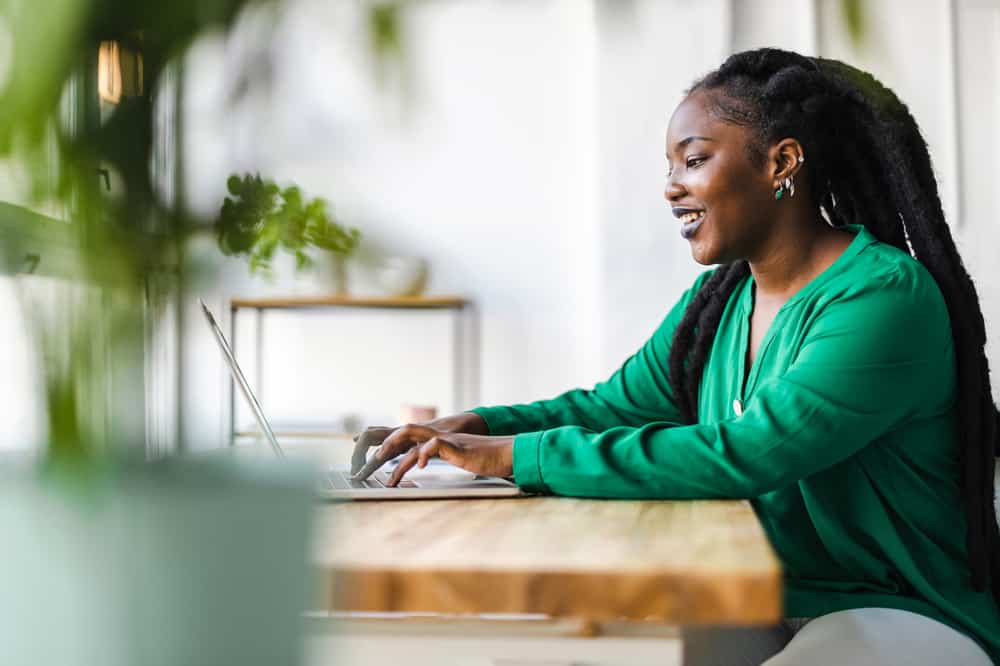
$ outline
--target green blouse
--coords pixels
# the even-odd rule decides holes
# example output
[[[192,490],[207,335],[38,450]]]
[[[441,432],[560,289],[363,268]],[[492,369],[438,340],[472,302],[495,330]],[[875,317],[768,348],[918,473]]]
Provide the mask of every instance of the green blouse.
[[[974,637],[997,661],[1000,656],[1000,614],[990,594],[972,590],[965,543],[966,523],[961,503],[956,401],[956,370],[948,310],[935,280],[917,259],[877,239],[861,225],[850,225],[855,238],[838,259],[782,306],[762,341],[749,373],[744,369],[754,294],[752,275],[736,287],[725,308],[700,384],[697,425],[682,425],[668,379],[668,358],[673,332],[693,296],[712,271],[705,271],[682,297],[647,342],[606,381],[531,404],[475,408],[493,435],[514,435],[514,480],[528,491],[602,498],[749,498],[784,567],[786,616],[815,616],[856,607],[891,607],[928,615]]]

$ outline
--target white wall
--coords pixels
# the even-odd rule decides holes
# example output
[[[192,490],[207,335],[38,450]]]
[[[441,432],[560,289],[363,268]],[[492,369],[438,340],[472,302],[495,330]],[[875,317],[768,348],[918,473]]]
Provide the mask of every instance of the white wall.
[[[41,414],[37,407],[42,388],[38,379],[37,356],[26,352],[30,344],[30,333],[21,315],[21,306],[14,279],[0,276],[0,311],[8,316],[0,317],[0,366],[3,370],[4,381],[0,382],[0,403],[5,406],[4,418],[0,418],[0,453],[6,450],[36,448],[44,436],[45,428]]]
[[[1000,309],[1000,226],[995,222],[1000,216],[1000,208],[996,196],[995,174],[1000,173],[1000,130],[996,121],[1000,116],[1000,3],[993,0],[959,0],[956,24],[958,109],[958,143],[959,211],[953,226],[958,226],[957,241],[965,262],[976,282],[987,325],[987,355],[991,363],[991,379],[995,398],[1000,395]]]
[[[403,100],[375,87],[367,77],[366,50],[351,12],[325,10],[322,3],[298,3],[278,31],[295,27],[296,40],[278,63],[277,81],[296,83],[271,96],[273,110],[255,134],[281,139],[281,145],[254,149],[238,144],[208,162],[231,165],[188,181],[193,201],[219,202],[227,169],[257,169],[278,179],[298,182],[311,194],[330,198],[341,218],[363,229],[368,243],[384,251],[430,257],[433,267],[429,293],[465,295],[479,304],[482,336],[480,403],[502,403],[553,394],[575,384],[592,382],[599,363],[591,343],[598,332],[596,309],[598,279],[595,100],[593,14],[590,4],[564,0],[526,3],[420,3],[406,14],[411,95]],[[348,410],[360,412],[367,421],[396,422],[400,401],[436,404],[445,412],[473,406],[450,403],[449,324],[430,315],[409,317],[338,313],[311,317],[312,332],[290,317],[269,318],[268,339],[281,357],[265,357],[265,409],[277,420],[317,420]],[[200,320],[189,308],[191,346],[186,366],[187,434],[194,446],[219,440],[213,417],[224,379]],[[265,286],[238,279],[239,269],[229,264],[227,281],[214,297],[219,305],[232,295],[309,288],[298,285]],[[286,107],[302,109],[304,117],[315,118],[312,107],[329,109],[323,132],[302,124]],[[229,116],[216,126],[246,128],[254,119]],[[208,148],[206,131],[194,130],[198,160]],[[340,58],[318,59],[312,45],[332,42],[317,52]],[[336,85],[346,87],[345,106]],[[192,106],[203,92],[192,89]],[[293,118],[287,125],[273,119]]]
[[[1000,137],[993,121],[1000,110],[1000,3],[990,0],[868,0],[869,41],[861,48],[850,43],[833,0],[625,0],[445,1],[415,3],[404,14],[408,77],[392,74],[383,88],[376,84],[357,3],[297,0],[271,14],[248,15],[233,35],[204,38],[191,53],[185,108],[188,167],[187,195],[192,207],[211,216],[223,198],[226,174],[254,169],[332,201],[341,219],[365,231],[365,250],[426,256],[433,264],[430,293],[464,295],[476,301],[482,317],[480,404],[532,400],[602,379],[644,340],[699,271],[662,200],[665,125],[683,90],[731,50],[773,45],[844,59],[871,70],[909,104],[930,145],[949,218],[968,266],[978,283],[989,328],[1000,322],[1000,276],[993,180]],[[451,402],[450,323],[442,316],[343,314],[270,317],[263,366],[265,407],[276,421],[328,421],[347,411],[369,422],[395,422],[400,402],[437,404],[445,411],[473,406]],[[226,373],[192,299],[185,303],[181,393],[184,437],[195,448],[221,444],[228,426]],[[205,269],[190,296],[203,295],[226,323],[226,302],[234,296],[313,292],[327,288],[322,275],[294,281],[287,274],[272,285],[248,277],[242,261],[221,258],[208,229],[190,248],[192,261]],[[37,433],[37,381],[5,384],[6,421]],[[243,61],[256,70],[273,55],[272,84],[234,99]],[[246,317],[240,327],[241,356],[256,377],[256,358],[247,344],[251,321]],[[16,325],[4,332],[9,365],[21,356]],[[7,164],[0,191],[17,201],[20,185]],[[996,367],[1000,350],[993,334],[987,347]],[[31,376],[31,367],[20,367],[7,377]]]
[[[597,167],[600,181],[600,372],[590,377],[591,383],[610,374],[650,336],[670,308],[704,268],[693,261],[688,243],[679,236],[679,227],[664,200],[666,128],[673,110],[695,79],[719,64],[728,52],[728,26],[729,5],[721,0],[698,2],[672,0],[664,2],[601,3],[598,56],[600,154]]]
[[[257,170],[332,200],[341,218],[365,231],[367,249],[425,256],[434,264],[430,292],[474,298],[482,314],[480,405],[531,400],[602,379],[643,342],[702,268],[694,263],[663,201],[663,137],[670,114],[687,86],[734,50],[770,45],[847,60],[873,72],[909,104],[930,145],[949,219],[981,289],[988,321],[1000,321],[1000,273],[994,266],[993,203],[983,192],[993,159],[990,151],[957,151],[960,130],[969,146],[997,144],[995,130],[974,110],[997,103],[996,57],[984,65],[970,62],[979,47],[963,45],[972,99],[960,108],[954,98],[953,34],[962,29],[996,48],[997,4],[958,0],[956,14],[947,0],[871,0],[867,3],[868,41],[859,49],[846,34],[837,3],[806,0],[630,0],[417,3],[404,14],[409,74],[401,88],[376,86],[359,19],[349,5],[302,0],[270,23],[294,40],[279,43],[273,88],[250,94],[250,101],[219,114],[225,94],[217,75],[231,70],[253,40],[219,37],[202,45],[199,80],[191,89],[189,194],[194,205],[211,212],[221,199],[224,176],[229,170]],[[269,346],[263,358],[265,406],[276,420],[318,421],[351,410],[369,422],[394,422],[400,401],[437,404],[445,411],[473,406],[450,403],[449,324],[430,315],[404,322],[388,315],[330,315],[270,317],[267,327]],[[188,438],[196,447],[220,442],[228,418],[219,406],[226,376],[194,310],[189,310],[185,390]],[[230,259],[210,293],[219,310],[230,296],[324,289],[320,278],[266,284],[246,279],[243,266]],[[210,263],[219,264],[210,241],[196,251]],[[966,188],[959,190],[958,173],[967,174]],[[242,356],[255,372],[254,356]]]

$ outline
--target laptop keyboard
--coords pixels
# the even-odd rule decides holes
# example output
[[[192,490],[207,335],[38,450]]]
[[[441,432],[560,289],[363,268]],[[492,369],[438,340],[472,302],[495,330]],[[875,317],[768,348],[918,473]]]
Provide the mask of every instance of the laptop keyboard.
[[[353,489],[391,489],[393,488],[385,485],[374,475],[362,481],[352,480],[346,472],[331,471],[328,477],[333,488],[340,490]],[[404,479],[396,486],[399,488],[415,488],[418,486],[412,481]]]

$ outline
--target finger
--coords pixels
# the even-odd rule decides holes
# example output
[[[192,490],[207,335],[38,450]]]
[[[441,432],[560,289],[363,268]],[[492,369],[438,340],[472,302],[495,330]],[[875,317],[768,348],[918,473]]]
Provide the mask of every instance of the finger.
[[[436,435],[437,431],[428,427],[413,424],[409,424],[397,429],[385,438],[380,449],[375,455],[383,461],[389,460],[410,450],[413,446],[421,444]]]
[[[355,443],[352,454],[351,461],[351,473],[356,474],[364,465],[367,460],[367,454],[369,447],[368,441],[360,437]]]
[[[403,458],[387,481],[387,485],[391,487],[395,487],[406,473],[416,464],[418,457],[419,447],[412,450]]]
[[[393,428],[392,427],[370,427],[355,437],[355,444],[351,459],[351,474],[357,474],[367,461],[367,455],[369,448],[380,445],[386,437],[392,432]]]
[[[387,437],[381,440],[381,446],[370,459],[361,466],[358,472],[352,476],[352,480],[362,480],[366,479],[386,462],[407,450],[414,445],[414,428],[419,429],[419,426],[408,425],[396,429]]]
[[[355,481],[363,481],[369,477],[385,463],[376,456],[372,456],[361,468],[358,472],[352,474],[351,479]]]
[[[439,438],[435,437],[424,444],[417,449],[418,455],[418,464],[421,469],[425,468],[429,459],[438,455],[441,447],[441,441]]]

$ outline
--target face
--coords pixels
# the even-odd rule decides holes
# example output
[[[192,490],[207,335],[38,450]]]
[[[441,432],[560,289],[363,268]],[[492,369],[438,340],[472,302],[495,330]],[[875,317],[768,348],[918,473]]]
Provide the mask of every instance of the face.
[[[770,160],[758,165],[751,161],[748,146],[752,136],[748,128],[718,120],[708,110],[706,91],[696,91],[679,105],[672,116],[667,133],[668,176],[664,195],[678,220],[681,233],[691,245],[693,258],[702,265],[720,264],[750,257],[770,229],[774,202],[774,180]]]

